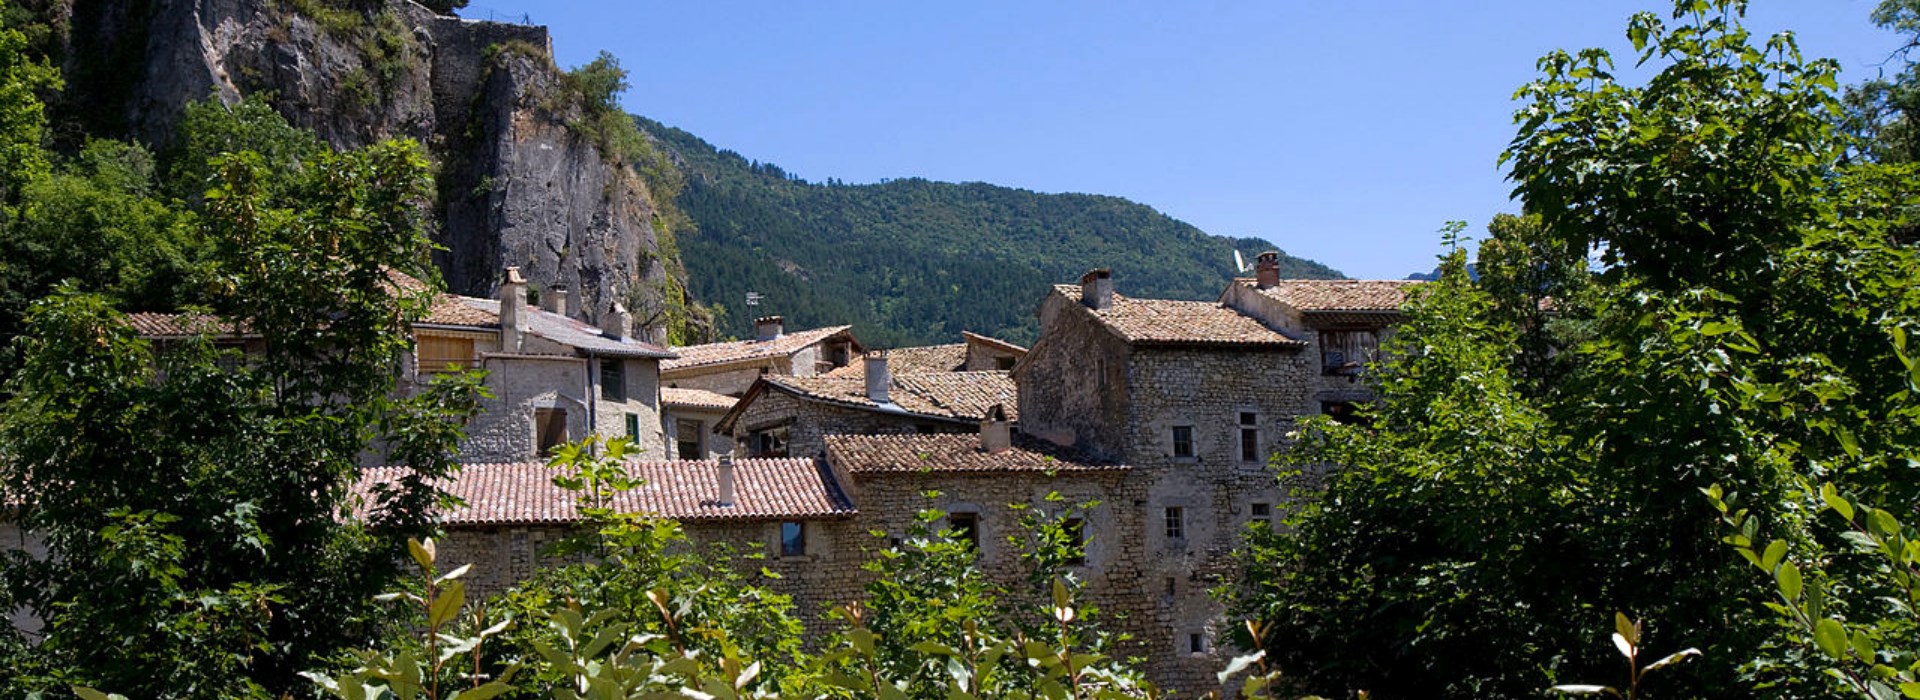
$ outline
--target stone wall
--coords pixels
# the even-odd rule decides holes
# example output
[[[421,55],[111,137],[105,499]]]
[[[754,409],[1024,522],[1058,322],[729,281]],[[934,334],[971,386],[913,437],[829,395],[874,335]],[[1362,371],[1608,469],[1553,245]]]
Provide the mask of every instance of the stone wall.
[[[1054,291],[1042,302],[1041,317],[1042,336],[1015,371],[1022,431],[1110,458],[1118,458],[1126,452],[1127,395],[1130,378],[1126,370],[1131,349],[1090,315],[1074,309],[1078,303]]]
[[[1129,436],[1125,460],[1148,491],[1141,516],[1148,553],[1141,578],[1159,589],[1153,600],[1154,627],[1146,632],[1150,676],[1164,687],[1193,692],[1214,686],[1214,675],[1232,655],[1222,608],[1207,591],[1233,575],[1232,551],[1239,546],[1254,503],[1265,504],[1271,514],[1279,511],[1284,495],[1265,458],[1282,448],[1318,371],[1317,363],[1295,350],[1136,348],[1129,368],[1130,406],[1126,424]],[[1242,413],[1253,413],[1259,459],[1245,462],[1239,450]],[[1191,427],[1192,457],[1176,457],[1173,443],[1174,427]],[[1169,536],[1169,508],[1180,508],[1179,538]],[[1197,633],[1203,650],[1195,654],[1192,644]]]
[[[770,387],[753,400],[735,420],[732,426],[737,455],[749,455],[747,439],[754,432],[784,426],[789,430],[787,456],[817,458],[824,455],[824,435],[851,434],[868,435],[971,432],[978,431],[977,423],[943,420],[848,407],[802,398],[783,390]]]
[[[714,409],[699,409],[675,406],[663,407],[661,418],[664,444],[670,459],[683,459],[677,451],[679,420],[699,421],[701,427],[700,434],[703,449],[701,453],[691,459],[715,459],[722,455],[732,453],[735,445],[732,436],[715,433],[715,428],[727,411]]]
[[[678,388],[697,389],[737,397],[745,394],[759,377],[765,374],[786,374],[784,357],[778,361],[771,359],[761,363],[728,365],[671,372],[662,377],[665,386]]]

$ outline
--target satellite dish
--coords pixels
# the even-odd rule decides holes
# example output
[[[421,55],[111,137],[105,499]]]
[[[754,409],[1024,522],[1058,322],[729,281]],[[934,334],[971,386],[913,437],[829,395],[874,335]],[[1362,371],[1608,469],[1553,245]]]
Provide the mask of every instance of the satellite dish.
[[[1239,250],[1235,249],[1233,253],[1235,269],[1236,273],[1242,273],[1247,272],[1248,268],[1244,260],[1243,254]]]

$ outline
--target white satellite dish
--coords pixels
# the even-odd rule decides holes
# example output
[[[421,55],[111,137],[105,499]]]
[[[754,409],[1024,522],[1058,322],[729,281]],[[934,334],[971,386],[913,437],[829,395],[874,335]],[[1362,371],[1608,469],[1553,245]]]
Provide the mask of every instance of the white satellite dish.
[[[1233,253],[1235,269],[1237,273],[1244,273],[1249,269],[1240,250],[1235,249]]]

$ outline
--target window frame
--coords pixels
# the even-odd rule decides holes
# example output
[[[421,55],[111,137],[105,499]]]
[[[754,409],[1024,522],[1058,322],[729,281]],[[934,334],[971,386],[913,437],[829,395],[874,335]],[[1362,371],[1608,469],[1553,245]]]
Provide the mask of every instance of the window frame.
[[[629,441],[636,445],[640,442],[640,416],[636,413],[625,413],[625,425]]]
[[[600,388],[600,399],[607,401],[628,401],[628,394],[626,384],[625,360],[618,358],[603,358],[600,362],[599,372]]]
[[[972,511],[950,512],[947,517],[948,523],[947,529],[955,533],[954,541],[967,543],[971,549],[976,552],[980,551],[982,520],[980,513]]]
[[[1192,460],[1197,459],[1197,448],[1195,442],[1195,431],[1193,425],[1175,425],[1170,427],[1171,454],[1174,460]]]
[[[1065,519],[1062,524],[1069,541],[1075,547],[1076,555],[1068,558],[1067,565],[1084,566],[1088,561],[1087,551],[1086,518],[1079,516],[1073,516]]]
[[[1249,502],[1249,523],[1258,522],[1263,523],[1271,527],[1273,514],[1271,503],[1262,501]]]
[[[567,409],[560,407],[535,407],[533,417],[534,444],[538,455],[547,455],[555,448],[570,441],[571,435]],[[557,424],[557,433],[554,432]]]
[[[675,455],[678,459],[687,460],[697,460],[706,458],[705,422],[697,419],[688,419],[682,418],[675,421]],[[694,428],[691,441],[686,428],[690,425]],[[686,448],[689,443],[693,445],[692,456],[688,456],[688,452]]]
[[[805,521],[780,521],[778,549],[781,559],[807,557],[807,530]],[[789,535],[790,526],[793,534]]]
[[[1185,529],[1184,506],[1165,506],[1163,517],[1164,534],[1169,541],[1185,541],[1186,537]]]
[[[1259,442],[1258,413],[1251,411],[1241,411],[1238,415],[1239,442],[1238,447],[1240,461],[1244,463],[1259,463],[1264,461],[1260,455]]]

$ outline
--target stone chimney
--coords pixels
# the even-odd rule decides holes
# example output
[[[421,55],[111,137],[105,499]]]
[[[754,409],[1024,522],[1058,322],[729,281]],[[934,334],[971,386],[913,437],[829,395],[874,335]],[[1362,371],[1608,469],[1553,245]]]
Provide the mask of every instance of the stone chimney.
[[[502,350],[506,352],[517,352],[520,345],[521,335],[525,332],[527,312],[526,307],[526,282],[518,267],[509,266],[505,268],[502,281],[499,287],[499,316]]]
[[[1092,309],[1099,311],[1111,307],[1113,290],[1112,283],[1112,274],[1110,269],[1103,268],[1090,271],[1080,278],[1083,304]]]
[[[1255,270],[1257,289],[1267,289],[1277,286],[1279,279],[1279,254],[1276,250],[1259,253],[1256,259]]]
[[[732,456],[728,454],[723,454],[718,459],[716,470],[719,494],[717,500],[717,505],[724,507],[730,507],[734,505],[735,499],[735,467]]]
[[[870,353],[865,358],[865,378],[867,398],[876,403],[890,403],[889,393],[890,381],[890,373],[886,355],[883,351]]]
[[[755,336],[756,341],[766,341],[775,339],[783,335],[784,327],[784,317],[776,315],[756,318],[754,322]]]
[[[613,302],[607,313],[603,314],[600,320],[600,328],[604,336],[616,340],[626,338],[631,331],[633,318],[624,305],[618,302]]]
[[[570,307],[570,291],[566,285],[552,285],[540,295],[542,309],[561,316],[568,316]]]
[[[980,426],[981,451],[991,454],[1003,452],[1011,448],[1010,423],[1007,419],[1003,406],[995,403],[988,411]]]

